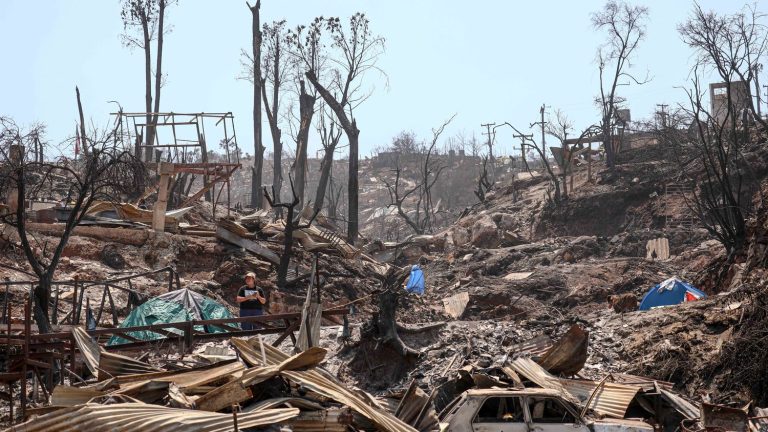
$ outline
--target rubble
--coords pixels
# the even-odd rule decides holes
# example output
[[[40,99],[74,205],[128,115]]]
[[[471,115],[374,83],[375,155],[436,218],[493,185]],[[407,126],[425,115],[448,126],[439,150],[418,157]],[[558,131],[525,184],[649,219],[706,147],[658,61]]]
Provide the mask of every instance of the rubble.
[[[149,230],[152,218],[127,203],[104,205],[93,225],[76,227],[56,277],[77,282],[77,288],[63,285],[55,290],[56,330],[73,336],[77,364],[67,365],[50,393],[39,383],[48,379],[44,360],[32,359],[36,368],[6,376],[11,400],[21,389],[28,398],[27,422],[11,426],[15,430],[66,430],[83,426],[96,430],[128,428],[122,407],[143,427],[164,430],[182,419],[200,419],[199,430],[230,430],[234,427],[277,425],[294,430],[437,430],[457,399],[469,395],[503,395],[523,391],[560,396],[593,425],[665,430],[722,427],[735,430],[764,427],[760,412],[740,410],[752,397],[765,406],[765,386],[757,367],[764,345],[757,336],[765,324],[761,289],[764,279],[763,219],[752,223],[754,241],[749,257],[735,264],[721,286],[712,281],[714,264],[724,257],[723,248],[702,229],[665,226],[659,222],[675,211],[660,205],[663,168],[621,167],[623,173],[595,183],[584,180],[559,208],[546,200],[546,177],[539,175],[499,187],[455,221],[431,233],[348,244],[333,223],[322,215],[310,226],[296,230],[286,286],[277,287],[274,271],[280,262],[286,225],[268,210],[240,213],[205,201],[164,213],[166,233]],[[104,346],[106,335],[142,300],[181,287],[209,296],[234,312],[233,296],[248,271],[256,272],[259,286],[269,293],[271,320],[264,319],[264,334],[250,339],[221,337],[210,343],[201,329],[157,328],[169,337],[137,357]],[[639,299],[658,282],[677,275],[705,289],[710,298],[638,313]],[[23,308],[29,285],[0,284],[5,290],[4,322],[11,360],[23,356],[24,318]],[[4,227],[0,243],[9,253],[0,260],[10,281],[31,280],[13,232]],[[427,284],[425,296],[408,295],[388,280],[392,273],[418,262],[423,267]],[[61,223],[31,221],[26,228],[46,239],[62,234]],[[79,328],[90,307],[94,310],[95,332]],[[378,320],[389,312],[400,344]],[[138,272],[167,266],[174,272],[137,276]],[[394,310],[384,311],[383,300],[397,292]],[[130,287],[112,288],[131,273]],[[41,394],[28,396],[34,385]],[[57,346],[50,353],[69,352]],[[3,419],[23,421],[9,414]]]

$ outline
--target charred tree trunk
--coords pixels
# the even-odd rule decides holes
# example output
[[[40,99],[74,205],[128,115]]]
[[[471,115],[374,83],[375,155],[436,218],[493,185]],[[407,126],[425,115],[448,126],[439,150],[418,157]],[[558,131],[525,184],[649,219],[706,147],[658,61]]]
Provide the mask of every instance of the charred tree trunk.
[[[314,210],[319,211],[323,208],[325,197],[332,171],[334,153],[335,149],[327,149],[321,163],[321,173],[316,192],[316,195],[314,205]]]
[[[379,311],[373,314],[367,329],[364,332],[365,336],[377,338],[379,344],[387,345],[403,357],[417,357],[420,355],[419,351],[409,347],[403,342],[398,333],[398,325],[396,321],[396,313],[399,301],[400,295],[403,291],[401,287],[403,283],[410,273],[406,271],[400,273],[393,271],[388,274],[384,283],[386,289],[378,297],[378,303]]]
[[[86,130],[84,122],[84,119],[79,89],[76,85],[76,95],[79,114],[80,123],[79,127],[80,135],[80,149],[87,158],[88,155],[88,146],[86,142]],[[42,159],[40,162],[42,163]]]
[[[312,118],[314,114],[314,106],[316,98],[306,92],[305,84],[302,79],[300,82],[300,89],[301,93],[299,98],[300,122],[297,138],[296,172],[295,176],[296,180],[296,194],[299,200],[299,212],[304,206],[304,193],[306,181],[307,163],[308,141]]]
[[[318,81],[317,77],[313,71],[307,71],[305,75],[334,113],[346,135],[349,143],[348,209],[348,220],[347,241],[353,245],[357,239],[359,232],[358,215],[358,195],[359,187],[358,183],[359,143],[359,135],[360,131],[356,125],[356,120],[347,115],[344,104],[337,101],[331,93]]]
[[[294,217],[295,205],[287,206],[287,216],[284,233],[283,252],[281,255],[277,273],[277,286],[279,290],[283,290],[285,287],[287,279],[287,274],[292,254],[293,236],[292,222]]]
[[[399,336],[397,331],[396,312],[398,305],[400,293],[403,291],[394,286],[380,294],[378,303],[379,311],[373,315],[380,343],[388,345],[390,347],[403,357],[419,357],[419,352],[407,346]]]
[[[263,207],[263,195],[261,186],[263,173],[263,169],[264,153],[265,149],[262,142],[262,112],[261,100],[262,88],[261,55],[262,35],[260,27],[260,0],[257,0],[254,6],[247,4],[252,14],[252,33],[253,39],[252,43],[253,61],[253,117],[254,139],[254,164],[252,170],[251,193],[251,206],[256,209]]]
[[[151,161],[152,157],[152,145],[154,141],[154,128],[151,127],[153,118],[151,114],[152,108],[152,84],[151,61],[151,42],[149,30],[149,23],[145,14],[142,19],[142,26],[144,45],[143,47],[145,56],[145,98],[146,120],[147,125],[146,130],[146,138],[144,152],[144,157],[146,161]],[[136,153],[137,157],[141,157],[141,149],[137,146]]]
[[[33,295],[34,302],[33,313],[34,319],[38,326],[38,330],[40,334],[51,333],[52,329],[50,324],[49,303],[51,296],[51,277],[47,274],[39,279],[39,284],[34,288]]]
[[[359,144],[359,130],[356,126],[354,118],[351,124],[352,126],[350,130],[345,129],[349,142],[349,164],[348,187],[348,218],[347,239],[349,243],[354,245],[358,237],[359,231],[359,186],[358,182]]]
[[[296,212],[296,208],[299,203],[299,199],[293,181],[290,181],[293,198],[290,203],[283,203],[276,199],[270,196],[266,188],[263,189],[264,197],[273,208],[279,208],[286,209],[287,213],[285,222],[284,239],[283,245],[284,247],[278,266],[277,279],[277,285],[279,289],[285,288],[287,279],[287,274],[292,254],[293,242],[293,234],[295,230],[309,227],[317,214],[316,211],[309,219],[306,224],[301,224],[298,217],[294,218],[294,214],[301,214]]]
[[[152,139],[151,143],[154,144],[154,140],[156,136],[157,132],[158,113],[160,109],[160,98],[162,79],[162,61],[164,37],[164,15],[166,4],[166,0],[158,0],[158,23],[157,46],[156,61],[154,107],[151,125],[147,127],[152,131],[150,135]],[[153,152],[152,147],[148,151]]]

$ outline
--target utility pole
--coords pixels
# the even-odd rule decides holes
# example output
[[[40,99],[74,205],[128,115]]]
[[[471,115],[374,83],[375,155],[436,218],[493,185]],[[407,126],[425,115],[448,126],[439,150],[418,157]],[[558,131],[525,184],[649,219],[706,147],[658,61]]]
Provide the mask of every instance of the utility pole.
[[[538,122],[531,123],[529,127],[533,127],[535,125],[540,125],[541,129],[542,152],[546,160],[546,152],[547,152],[545,136],[545,125],[548,123],[544,119],[546,105],[542,104],[540,108],[540,112],[541,120]]]
[[[495,126],[495,123],[489,123],[485,124],[481,124],[481,127],[485,127],[487,130],[487,132],[483,134],[486,135],[488,139],[489,158],[493,164],[493,160],[494,162],[493,149],[492,136],[491,127]]]
[[[760,94],[759,75],[762,70],[763,65],[760,63],[754,65],[753,69],[754,69],[755,84],[755,88],[757,93],[757,114],[759,118],[761,115],[761,108],[760,104],[761,100]]]
[[[668,107],[668,104],[656,104],[657,107],[660,107],[660,112],[659,112],[661,119],[662,128],[666,129],[667,125],[666,118],[667,113],[665,111],[666,107]]]
[[[546,123],[544,119],[545,108],[545,104],[542,104],[541,109],[540,107],[541,122],[540,120],[541,127],[542,145],[543,153],[546,160],[546,152],[547,152],[545,136],[545,125]]]

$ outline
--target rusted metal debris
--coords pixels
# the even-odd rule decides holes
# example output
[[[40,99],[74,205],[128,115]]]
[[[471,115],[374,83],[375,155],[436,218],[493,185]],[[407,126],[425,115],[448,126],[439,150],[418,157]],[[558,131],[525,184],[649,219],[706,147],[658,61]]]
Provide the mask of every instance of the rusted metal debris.
[[[587,358],[588,338],[588,332],[575,323],[556,344],[554,344],[547,352],[543,354],[539,362],[542,367],[553,374],[574,375],[583,368]]]
[[[142,403],[121,403],[109,405],[94,403],[87,403],[57,410],[12,427],[7,432],[43,432],[76,431],[103,432],[131,432],[135,431],[152,432],[179,430],[194,432],[224,432],[233,430],[232,415],[194,410],[172,408]],[[294,408],[277,408],[261,410],[256,412],[239,414],[237,418],[238,426],[244,428],[263,426],[287,421],[298,416],[301,410]]]
[[[417,430],[409,424],[421,426],[417,429],[434,427],[436,416],[431,402],[432,397],[415,388],[402,404],[406,422],[383,408],[370,397],[339,382],[317,367],[325,358],[326,350],[314,347],[291,356],[254,338],[250,341],[239,339],[232,340],[242,360],[223,361],[209,366],[169,371],[143,371],[106,377],[96,365],[98,375],[82,387],[58,385],[52,395],[51,406],[34,411],[38,416],[14,427],[9,431],[169,431],[173,430],[208,431],[227,431],[242,428],[278,424],[289,425],[293,431],[343,431],[362,428],[355,422],[371,423],[383,431],[412,432]],[[87,363],[103,365],[106,354],[84,331],[75,330],[74,335]],[[120,355],[115,370],[123,373],[140,362]],[[260,400],[259,396],[268,388],[282,388],[286,397]]]

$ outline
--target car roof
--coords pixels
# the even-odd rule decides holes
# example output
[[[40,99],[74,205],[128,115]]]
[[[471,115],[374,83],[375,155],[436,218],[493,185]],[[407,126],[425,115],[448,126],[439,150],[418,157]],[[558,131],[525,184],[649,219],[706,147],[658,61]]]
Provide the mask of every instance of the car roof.
[[[466,392],[468,396],[524,396],[528,395],[535,396],[543,396],[562,397],[561,393],[555,390],[540,388],[530,388],[520,389],[510,388],[506,389],[494,388],[489,389],[471,389]]]

